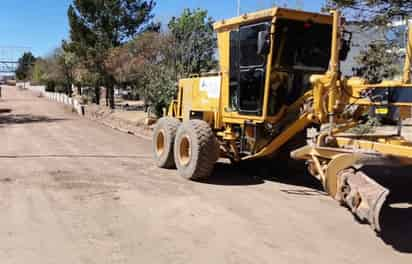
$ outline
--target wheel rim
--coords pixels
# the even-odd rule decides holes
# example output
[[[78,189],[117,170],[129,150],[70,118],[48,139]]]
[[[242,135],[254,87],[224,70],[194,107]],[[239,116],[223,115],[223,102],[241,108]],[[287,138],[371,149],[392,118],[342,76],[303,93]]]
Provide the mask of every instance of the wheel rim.
[[[179,147],[179,161],[181,165],[186,166],[190,163],[191,157],[191,142],[189,137],[188,136],[184,136],[180,142]]]
[[[157,135],[156,140],[156,152],[157,156],[161,156],[164,153],[165,149],[165,138],[164,131],[162,130],[160,130]]]

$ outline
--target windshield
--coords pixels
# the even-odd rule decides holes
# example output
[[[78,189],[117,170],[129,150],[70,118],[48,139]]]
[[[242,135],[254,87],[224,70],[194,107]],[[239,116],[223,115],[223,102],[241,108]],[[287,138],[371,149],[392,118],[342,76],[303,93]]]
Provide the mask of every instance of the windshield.
[[[332,29],[332,25],[314,24],[310,22],[295,21],[282,19],[277,21],[276,26],[274,62],[275,67],[293,70],[301,70],[319,72],[323,72],[327,70],[330,58],[331,49]]]
[[[257,43],[258,35],[260,31],[267,31],[269,27],[269,23],[262,23],[260,24],[241,27],[239,31],[240,41],[239,40],[240,48],[240,67],[262,66],[266,61],[265,57],[257,54],[257,48],[258,50]]]

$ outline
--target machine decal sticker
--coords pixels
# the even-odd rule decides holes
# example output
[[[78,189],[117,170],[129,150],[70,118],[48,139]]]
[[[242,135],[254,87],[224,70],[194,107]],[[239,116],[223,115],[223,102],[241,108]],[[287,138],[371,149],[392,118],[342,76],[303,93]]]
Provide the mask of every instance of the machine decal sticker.
[[[209,98],[219,98],[220,94],[221,81],[221,77],[219,76],[215,77],[209,77],[201,78],[200,81],[200,91],[202,92],[206,92]]]

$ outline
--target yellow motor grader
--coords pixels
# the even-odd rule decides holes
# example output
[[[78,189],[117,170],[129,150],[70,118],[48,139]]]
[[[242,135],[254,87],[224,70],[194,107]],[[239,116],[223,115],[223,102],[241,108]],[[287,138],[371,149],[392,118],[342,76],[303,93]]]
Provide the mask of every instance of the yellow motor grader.
[[[371,84],[360,78],[343,78],[340,69],[340,62],[346,59],[351,45],[351,33],[346,31],[339,11],[333,11],[329,14],[313,13],[282,8],[273,8],[214,23],[217,34],[220,63],[220,73],[201,75],[179,81],[177,99],[171,102],[167,116],[158,120],[153,137],[153,152],[157,165],[162,168],[177,168],[178,173],[185,178],[193,180],[206,179],[212,172],[215,164],[219,158],[228,158],[235,163],[248,160],[263,159],[276,160],[279,154],[299,135],[308,134],[302,144],[289,151],[291,158],[306,161],[310,173],[320,181],[328,194],[349,208],[358,218],[369,222],[376,231],[380,231],[379,215],[389,191],[363,172],[361,167],[368,163],[387,164],[409,164],[412,160],[412,144],[405,140],[400,133],[384,134],[370,133],[366,134],[350,132],[353,128],[364,122],[365,116],[373,110],[373,114],[388,116],[393,108],[398,109],[399,119],[409,117],[412,101],[412,85],[410,81],[410,63],[412,51],[412,30],[410,30],[403,80]]]

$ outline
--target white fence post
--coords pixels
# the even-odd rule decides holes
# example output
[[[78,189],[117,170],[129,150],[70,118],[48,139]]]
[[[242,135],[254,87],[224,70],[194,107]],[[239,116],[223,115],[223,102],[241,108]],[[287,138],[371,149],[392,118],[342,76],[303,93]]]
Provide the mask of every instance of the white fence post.
[[[26,87],[29,90],[37,92],[39,92],[41,95],[49,100],[68,105],[72,106],[72,107],[79,115],[83,115],[83,107],[78,101],[73,98],[71,98],[64,94],[60,94],[55,92],[50,92],[46,91],[46,86],[39,85],[37,86],[33,86],[29,83],[17,83],[17,87],[18,86]]]

